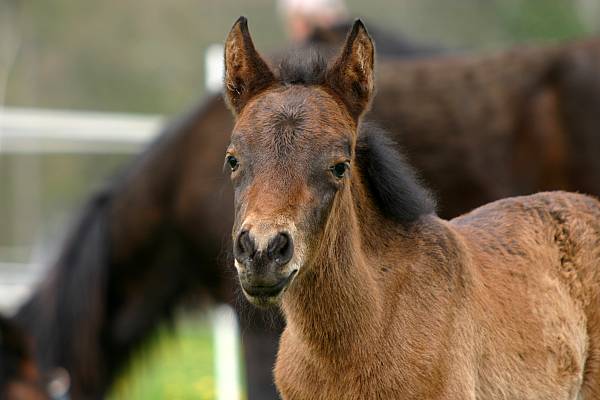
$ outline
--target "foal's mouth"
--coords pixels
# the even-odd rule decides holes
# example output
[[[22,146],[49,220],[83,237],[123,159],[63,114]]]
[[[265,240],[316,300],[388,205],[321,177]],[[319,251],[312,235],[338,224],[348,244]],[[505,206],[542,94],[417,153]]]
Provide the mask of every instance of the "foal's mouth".
[[[273,285],[254,285],[242,282],[242,289],[248,300],[257,305],[261,306],[265,306],[277,304],[285,291],[296,275],[298,271],[297,269],[292,271],[289,275]]]

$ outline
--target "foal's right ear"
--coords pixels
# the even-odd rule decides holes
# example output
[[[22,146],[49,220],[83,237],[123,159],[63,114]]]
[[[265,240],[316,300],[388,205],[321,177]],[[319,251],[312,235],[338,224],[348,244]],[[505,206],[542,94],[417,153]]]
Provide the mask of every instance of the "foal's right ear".
[[[276,81],[274,75],[266,63],[256,51],[248,30],[247,21],[246,17],[240,17],[236,22],[228,35],[225,45],[225,79],[224,83],[227,102],[236,116],[248,101],[252,97]]]

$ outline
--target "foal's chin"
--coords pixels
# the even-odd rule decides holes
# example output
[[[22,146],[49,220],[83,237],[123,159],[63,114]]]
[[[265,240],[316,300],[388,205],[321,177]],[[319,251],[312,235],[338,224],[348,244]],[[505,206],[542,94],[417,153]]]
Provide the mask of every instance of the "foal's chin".
[[[252,304],[257,307],[266,309],[269,308],[275,308],[280,306],[285,289],[278,294],[274,296],[253,296],[244,290],[243,291],[245,296],[248,301]]]
[[[254,305],[261,308],[270,308],[279,306],[284,295],[297,274],[297,270],[293,270],[287,277],[280,280],[276,285],[270,286],[256,286],[248,282],[241,281],[241,284],[243,292],[248,301]]]

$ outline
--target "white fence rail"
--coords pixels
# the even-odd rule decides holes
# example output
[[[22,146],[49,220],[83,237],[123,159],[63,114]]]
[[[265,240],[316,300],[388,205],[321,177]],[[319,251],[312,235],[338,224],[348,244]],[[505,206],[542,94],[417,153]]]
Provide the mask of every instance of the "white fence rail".
[[[164,117],[153,115],[135,115],[116,113],[84,112],[14,108],[1,108],[0,113],[0,153],[50,153],[54,152],[69,153],[129,153],[134,152],[144,143],[151,139],[158,131],[164,121]]]

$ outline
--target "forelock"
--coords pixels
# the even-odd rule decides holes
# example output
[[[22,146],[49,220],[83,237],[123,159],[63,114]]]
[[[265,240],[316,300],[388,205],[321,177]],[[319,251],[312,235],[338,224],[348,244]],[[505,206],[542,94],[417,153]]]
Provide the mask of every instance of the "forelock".
[[[320,85],[325,83],[327,68],[327,62],[325,57],[315,48],[310,48],[295,50],[282,59],[277,70],[278,79],[284,84]]]

